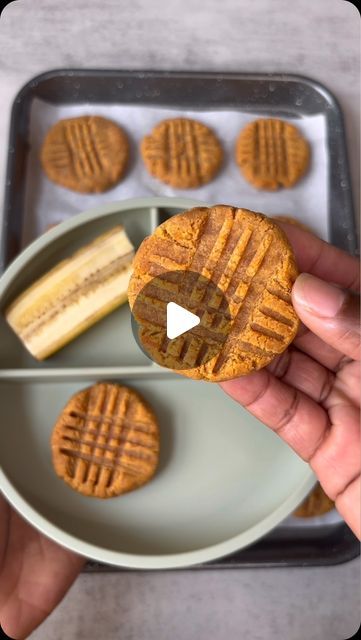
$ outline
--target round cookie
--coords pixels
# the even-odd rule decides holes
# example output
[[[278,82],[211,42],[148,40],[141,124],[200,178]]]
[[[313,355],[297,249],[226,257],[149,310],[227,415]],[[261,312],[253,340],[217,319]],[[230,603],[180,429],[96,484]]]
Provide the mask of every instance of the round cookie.
[[[310,149],[307,142],[294,125],[277,119],[258,119],[246,125],[239,135],[236,145],[236,161],[245,178],[256,188],[268,190],[276,190],[281,187],[292,187],[305,173],[309,165]]]
[[[223,152],[220,142],[212,131],[204,124],[195,120],[183,118],[176,118],[162,121],[155,126],[150,134],[144,137],[141,144],[141,154],[146,167],[150,174],[161,181],[173,187],[180,189],[196,188],[212,180],[220,168],[223,158]]]
[[[308,232],[313,233],[313,232],[310,227],[301,222],[297,219],[294,218],[290,216],[280,215],[275,215],[277,216],[272,216],[272,219],[277,221],[280,222],[284,222],[298,227],[303,230]]]
[[[259,213],[224,205],[218,205],[210,208],[199,207],[171,217],[157,228],[152,236],[145,239],[136,253],[133,265],[133,271],[128,290],[129,303],[139,328],[138,336],[147,353],[158,363],[191,378],[217,382],[235,378],[266,366],[275,356],[284,351],[296,335],[299,322],[291,303],[291,289],[297,274],[297,270],[292,250],[285,235],[276,223]],[[228,321],[226,340],[221,341],[217,356],[193,368],[184,367],[183,359],[185,334],[167,343],[166,327],[156,308],[152,309],[152,299],[148,299],[148,317],[154,317],[150,323],[145,320],[147,308],[141,313],[137,311],[137,299],[143,288],[153,279],[165,273],[168,279],[171,272],[180,270],[201,274],[200,278],[207,278],[218,287],[227,302],[229,318],[222,317],[223,309],[212,302],[208,305],[206,290],[204,297],[205,303],[197,315],[206,313],[213,304],[221,324]],[[200,331],[198,351],[205,350]],[[198,326],[192,330],[197,337]],[[220,340],[215,330],[214,340]],[[189,300],[193,297],[190,291]]]
[[[51,438],[53,464],[57,475],[73,488],[84,495],[102,498],[114,497],[134,489],[148,482],[156,470],[159,454],[159,432],[156,418],[147,404],[134,390],[116,384],[100,383],[83,390],[76,394],[70,399],[56,422]]]
[[[318,482],[315,487],[300,506],[294,511],[293,515],[297,517],[313,517],[322,515],[332,510],[335,506],[334,502],[326,494]]]
[[[112,187],[119,182],[125,171],[129,154],[129,146],[126,134],[116,123],[99,116],[82,116],[74,118],[60,120],[49,130],[42,145],[40,158],[43,169],[49,179],[59,185],[78,192],[85,193],[102,192]]]

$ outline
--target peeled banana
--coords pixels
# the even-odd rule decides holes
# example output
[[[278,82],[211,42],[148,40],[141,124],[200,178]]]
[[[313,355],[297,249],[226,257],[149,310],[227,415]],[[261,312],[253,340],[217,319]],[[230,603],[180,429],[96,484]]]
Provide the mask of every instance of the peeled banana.
[[[57,265],[23,292],[5,311],[6,320],[31,354],[38,360],[45,359],[127,300],[127,289],[132,267],[134,248],[122,226],[117,226],[97,238]]]

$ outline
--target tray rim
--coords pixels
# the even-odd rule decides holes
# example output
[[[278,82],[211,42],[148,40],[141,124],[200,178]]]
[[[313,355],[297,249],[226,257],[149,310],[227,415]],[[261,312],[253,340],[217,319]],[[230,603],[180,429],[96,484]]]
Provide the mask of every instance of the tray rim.
[[[351,561],[360,556],[360,543],[351,530],[343,522],[333,526],[334,530],[329,532],[330,542],[327,535],[323,540],[327,540],[327,549],[325,554],[316,558],[315,551],[311,542],[309,550],[312,556],[309,560],[301,562],[294,559],[291,552],[283,546],[281,555],[278,547],[278,559],[269,559],[255,560],[252,556],[256,553],[262,557],[267,554],[270,543],[273,548],[281,542],[277,539],[273,540],[268,536],[263,537],[252,545],[234,553],[216,560],[201,564],[192,565],[187,569],[194,570],[268,568],[308,567],[319,566],[325,567],[341,564]],[[81,572],[106,572],[129,571],[130,569],[93,561],[89,559],[83,568]],[[341,532],[338,548],[332,538],[337,533],[336,528]],[[289,546],[295,542],[294,540],[284,539]],[[332,558],[332,552],[337,552],[336,558]],[[285,531],[286,526],[279,530]]]
[[[152,77],[165,78],[180,78],[207,79],[214,80],[219,78],[232,80],[261,80],[270,81],[274,80],[302,82],[323,95],[324,99],[328,101],[336,111],[341,121],[341,139],[345,142],[344,130],[341,110],[338,102],[334,95],[320,82],[309,77],[298,74],[274,72],[262,73],[255,72],[201,71],[183,71],[144,69],[90,68],[71,68],[57,67],[36,75],[28,80],[20,89],[14,98],[11,113],[9,132],[9,139],[12,140],[16,123],[16,103],[22,100],[30,89],[33,82],[39,82],[54,77],[64,76],[72,74],[84,76],[92,74],[96,76],[120,76],[131,77],[143,75],[144,79]],[[343,550],[343,557],[340,561],[338,557],[320,558],[320,562],[308,562],[303,559],[288,562],[288,566],[299,566],[299,564],[334,564],[347,561],[359,555],[360,552],[357,539],[353,536],[348,548]],[[8,153],[5,187],[5,204],[4,213],[0,221],[0,274],[4,254],[7,220],[7,215],[10,187],[8,183],[11,176],[11,157]],[[352,226],[354,234],[353,244],[355,249],[357,245],[357,233],[354,215],[352,215]],[[250,566],[281,566],[280,562],[276,563],[262,561]],[[347,525],[340,525],[347,534],[348,529]],[[348,165],[346,157],[346,169],[349,177]]]
[[[52,78],[61,76],[90,75],[109,76],[120,75],[131,78],[137,76],[141,79],[162,77],[163,78],[170,78],[219,79],[240,80],[244,79],[251,80],[270,80],[286,82],[291,81],[296,82],[300,82],[307,85],[319,93],[342,114],[339,102],[333,93],[321,82],[303,74],[297,74],[290,72],[265,72],[207,71],[200,70],[194,71],[175,70],[133,69],[127,68],[123,69],[115,68],[91,67],[54,67],[33,76],[27,81],[22,86],[15,95],[12,103],[15,103],[22,99],[30,89],[34,87],[34,83],[39,83]]]

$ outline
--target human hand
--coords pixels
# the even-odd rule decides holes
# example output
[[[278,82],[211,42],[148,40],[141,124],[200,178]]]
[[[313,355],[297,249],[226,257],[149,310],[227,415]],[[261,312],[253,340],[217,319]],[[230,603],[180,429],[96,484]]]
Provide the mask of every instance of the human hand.
[[[83,558],[59,546],[51,540],[45,537],[24,520],[10,506],[0,494],[0,623],[3,629],[9,636],[20,640],[27,637],[51,612],[58,604],[79,573],[84,562]]]
[[[305,460],[310,464],[327,495],[334,501],[339,512],[357,536],[361,536],[360,508],[360,326],[359,293],[359,261],[293,225],[282,223],[283,227],[294,249],[301,274],[295,282],[292,293],[293,305],[303,324],[293,344],[266,368],[241,378],[221,383],[225,392],[273,430]]]

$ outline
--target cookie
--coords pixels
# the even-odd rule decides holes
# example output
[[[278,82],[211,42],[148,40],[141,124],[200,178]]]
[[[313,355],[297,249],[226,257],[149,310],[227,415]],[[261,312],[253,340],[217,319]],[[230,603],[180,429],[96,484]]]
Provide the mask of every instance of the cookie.
[[[159,449],[159,432],[156,418],[147,404],[134,390],[115,384],[99,383],[75,394],[69,401],[56,422],[51,439],[53,465],[58,476],[74,489],[84,495],[102,498],[114,497],[134,489],[148,482],[155,472],[158,463]]]
[[[59,185],[78,192],[84,193],[103,192],[112,187],[119,182],[125,171],[129,154],[129,146],[127,137],[124,131],[114,122],[99,116],[81,116],[81,117],[59,120],[48,132],[42,145],[40,157],[42,166],[48,178]]]
[[[297,517],[310,517],[323,515],[331,510],[335,507],[334,503],[326,494],[318,482],[315,487],[307,497],[303,503],[296,509],[293,515]]]
[[[236,144],[236,161],[244,177],[256,188],[268,190],[276,190],[281,187],[292,187],[305,173],[309,165],[310,149],[307,142],[294,125],[277,119],[260,119],[250,123],[241,131]]]
[[[223,159],[223,152],[220,142],[212,131],[202,123],[195,120],[183,118],[176,118],[162,121],[155,126],[150,135],[144,137],[141,144],[141,154],[146,167],[150,174],[159,180],[173,187],[180,189],[196,188],[212,180],[219,170]]]
[[[54,228],[60,224],[60,221],[58,222],[51,223],[46,226],[45,232],[49,231]]]
[[[290,216],[280,215],[275,215],[277,216],[272,216],[272,219],[280,222],[284,222],[298,227],[303,230],[308,232],[313,233],[313,232],[310,227],[301,222],[297,219],[294,218]]]
[[[137,252],[133,264],[133,272],[128,289],[128,299],[139,328],[139,339],[148,354],[157,362],[191,378],[218,382],[244,375],[267,365],[277,355],[285,350],[296,334],[299,322],[291,303],[291,289],[298,272],[292,250],[285,235],[276,223],[259,213],[224,205],[209,207],[199,207],[171,217],[157,228],[153,235],[144,240]],[[186,333],[173,340],[167,338],[164,314],[159,306],[159,299],[164,293],[157,283],[165,272],[166,280],[171,280],[172,271],[181,271],[199,274],[199,279],[216,285],[222,296],[209,295],[206,288],[198,295],[197,286],[187,293],[188,310],[202,318],[200,326],[193,329],[191,338]],[[205,313],[214,315],[215,324],[210,325],[214,342],[219,343],[218,354],[206,362],[202,357],[202,364],[197,365],[208,346],[201,327]],[[138,308],[137,300],[142,300],[142,291],[149,281],[155,287],[154,297],[147,297]],[[189,352],[193,353],[193,366],[184,367],[183,359]],[[173,302],[179,300],[180,286]],[[167,285],[172,296],[172,281]],[[226,336],[220,336],[225,325]]]

